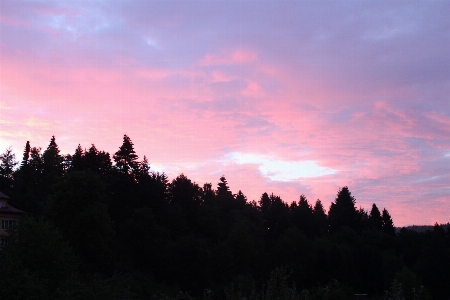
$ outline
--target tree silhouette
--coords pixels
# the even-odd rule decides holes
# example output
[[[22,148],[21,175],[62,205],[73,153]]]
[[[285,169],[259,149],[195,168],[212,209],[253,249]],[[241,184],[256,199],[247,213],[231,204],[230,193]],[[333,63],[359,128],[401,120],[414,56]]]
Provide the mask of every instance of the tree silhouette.
[[[237,204],[242,207],[243,206],[247,203],[247,197],[243,194],[241,190],[239,190],[235,197]]]
[[[370,212],[370,223],[371,227],[377,230],[381,230],[383,226],[383,220],[380,212],[378,208],[375,203],[374,203]]]
[[[232,195],[232,194],[228,186],[228,183],[225,177],[223,176],[221,177],[220,178],[220,182],[218,183],[218,187],[216,191],[216,192],[218,196],[225,195]]]
[[[75,152],[71,157],[71,164],[69,169],[73,171],[80,171],[85,169],[85,154],[80,144],[79,143],[75,151]]]
[[[209,203],[207,204],[213,203],[214,199],[215,199],[216,193],[212,188],[212,184],[210,183],[206,183],[203,185],[201,198],[203,203]]]
[[[91,170],[91,171],[100,175],[105,175],[109,173],[112,169],[112,165],[109,153],[104,151],[98,151],[94,144],[92,144],[90,148],[85,152],[84,157],[84,162],[85,168]]]
[[[59,146],[56,143],[55,136],[53,135],[47,148],[43,153],[43,174],[50,185],[50,181],[54,180],[58,177],[63,175],[64,168],[63,167],[63,158],[60,154]]]
[[[306,196],[302,194],[300,197],[298,205],[294,201],[291,206],[291,212],[293,219],[293,223],[308,236],[314,236],[313,210],[308,202]]]
[[[139,165],[138,160],[138,156],[135,152],[134,145],[129,137],[125,134],[123,137],[123,143],[113,157],[115,164],[116,169],[125,174],[130,174],[134,171],[137,170]]]
[[[23,158],[21,163],[21,167],[28,165],[28,161],[30,157],[31,148],[29,140],[28,142],[27,140],[23,155]]]
[[[358,213],[355,206],[355,198],[351,194],[347,186],[346,186],[339,190],[335,200],[331,205],[329,211],[328,217],[331,231],[336,231],[345,226],[349,227],[356,230],[357,228]]]
[[[318,199],[315,204],[313,210],[313,216],[315,232],[316,236],[321,236],[327,233],[328,231],[328,225],[327,216],[320,200]]]
[[[106,203],[106,187],[97,174],[89,171],[82,171],[80,172],[71,172],[65,175],[63,180],[56,184],[53,189],[53,194],[47,205],[45,214],[61,231],[81,260],[81,267],[83,271],[106,273],[110,271],[112,267],[112,249],[113,233],[112,226]]]
[[[395,234],[395,227],[392,219],[389,213],[386,209],[383,209],[382,214],[382,230],[387,233],[393,235]]]
[[[18,163],[15,159],[15,154],[13,153],[11,148],[7,148],[4,153],[0,154],[0,190],[4,190],[12,188],[13,183],[14,179],[13,176],[14,168]]]

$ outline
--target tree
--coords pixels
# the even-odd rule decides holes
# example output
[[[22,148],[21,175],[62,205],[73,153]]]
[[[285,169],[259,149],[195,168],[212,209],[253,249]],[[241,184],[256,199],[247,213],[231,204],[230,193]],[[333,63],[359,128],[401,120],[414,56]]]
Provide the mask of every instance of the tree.
[[[85,154],[80,144],[79,143],[73,155],[72,154],[72,159],[71,163],[70,170],[77,171],[85,170],[84,169],[85,165],[84,162],[85,158]]]
[[[212,184],[210,183],[206,183],[203,185],[202,192],[202,196],[201,196],[203,204],[204,203],[209,203],[207,204],[213,203],[214,200],[216,195],[215,191],[212,188]]]
[[[136,171],[136,178],[137,180],[140,184],[149,183],[151,179],[150,170],[150,164],[148,161],[147,156],[146,158],[145,154],[142,161],[138,163],[138,167]]]
[[[302,194],[300,197],[298,205],[291,205],[291,213],[293,217],[293,223],[308,236],[313,236],[314,234],[313,214],[313,210],[307,200],[306,196]],[[292,204],[296,204],[295,202]]]
[[[395,235],[395,229],[393,221],[388,211],[384,208],[382,212],[382,230],[386,233],[393,235]]]
[[[189,208],[190,209],[200,204],[201,200],[201,190],[199,186],[194,182],[189,179],[183,174],[181,174],[169,184],[169,198],[171,204],[179,204],[185,208]]]
[[[225,177],[223,176],[221,177],[220,178],[220,182],[218,183],[218,187],[216,192],[218,196],[225,195],[232,195],[232,194],[228,186],[228,183]]]
[[[52,136],[49,144],[46,150],[44,151],[42,156],[43,160],[43,173],[44,177],[48,184],[53,184],[55,179],[63,175],[64,170],[63,163],[63,158],[60,154],[59,146],[56,143],[55,136]]]
[[[99,175],[105,175],[109,173],[112,167],[110,156],[109,152],[101,151],[97,150],[97,149],[93,143],[88,150],[89,151],[85,151],[84,158],[85,169],[88,169],[95,173]]]
[[[71,172],[65,175],[63,179],[54,186],[53,193],[46,208],[46,215],[57,227],[73,248],[80,259],[82,271],[106,273],[112,269],[112,260],[113,254],[112,250],[114,231],[113,233],[111,221],[106,203],[106,187],[100,179],[98,175],[89,171],[82,171],[80,172]]]
[[[138,160],[138,156],[135,152],[134,145],[129,137],[125,134],[123,138],[123,143],[120,147],[118,151],[114,154],[113,158],[116,164],[116,169],[125,174],[130,174],[134,171],[137,170],[139,165]]]
[[[265,191],[260,198],[260,199],[258,202],[260,210],[265,214],[267,213],[271,205],[271,200],[269,196]]]
[[[328,231],[328,225],[327,216],[320,200],[318,199],[315,204],[314,208],[313,209],[313,218],[315,226],[314,227],[316,230],[316,236],[320,236],[327,233]]]
[[[370,223],[371,227],[375,229],[376,230],[381,230],[383,226],[383,220],[380,212],[378,208],[375,203],[374,203],[370,212],[370,217],[369,215]]]
[[[61,234],[48,222],[31,218],[22,218],[15,229],[11,231],[9,236],[6,238],[7,244],[1,251],[2,261],[0,265],[0,272],[2,276],[0,283],[0,299],[59,299],[56,295],[59,289],[69,281],[72,277],[76,275],[76,259],[72,250],[67,243],[63,241]]]
[[[27,140],[23,155],[23,159],[21,163],[21,167],[27,166],[28,165],[28,161],[30,156],[31,148],[29,140],[28,142]]]
[[[358,226],[357,222],[358,218],[358,213],[355,206],[355,198],[351,194],[347,186],[346,186],[339,190],[336,197],[335,202],[331,203],[328,216],[331,231],[336,231],[345,226],[349,227],[356,230]]]
[[[244,206],[247,202],[247,197],[243,194],[241,190],[239,190],[235,197],[236,201],[239,204],[237,205]]]
[[[43,210],[43,205],[48,197],[48,189],[44,185],[43,170],[44,166],[43,159],[40,148],[32,147],[28,141],[25,148],[22,162],[20,168],[14,173],[15,183],[15,187],[14,196],[11,203],[16,207],[24,211],[29,215],[37,217],[41,215]]]
[[[269,235],[273,237],[277,237],[288,227],[289,217],[289,206],[283,202],[281,198],[272,194],[269,197],[267,193],[264,193],[261,197],[259,201],[260,208],[263,215],[264,223],[264,227],[269,231]]]
[[[14,177],[13,178],[14,167],[18,164],[16,160],[15,159],[15,155],[12,151],[11,147],[7,148],[4,153],[0,154],[0,189],[3,190],[12,188]]]

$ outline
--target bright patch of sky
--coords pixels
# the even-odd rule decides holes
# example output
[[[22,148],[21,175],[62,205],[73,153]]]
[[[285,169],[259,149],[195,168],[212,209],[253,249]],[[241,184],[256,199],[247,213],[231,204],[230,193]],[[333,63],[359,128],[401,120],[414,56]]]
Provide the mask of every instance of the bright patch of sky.
[[[234,153],[229,154],[229,159],[238,164],[255,164],[259,165],[258,170],[265,176],[269,178],[273,181],[289,181],[302,178],[309,178],[335,174],[336,170],[323,167],[311,160],[299,161],[287,161],[274,158],[270,156],[246,153],[232,152]]]

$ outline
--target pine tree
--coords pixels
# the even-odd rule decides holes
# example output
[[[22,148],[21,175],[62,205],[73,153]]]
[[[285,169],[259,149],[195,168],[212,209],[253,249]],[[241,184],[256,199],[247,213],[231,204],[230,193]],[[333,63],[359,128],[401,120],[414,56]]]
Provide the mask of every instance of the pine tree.
[[[244,206],[247,202],[247,197],[243,194],[241,190],[239,190],[239,191],[236,195],[235,197],[236,201],[240,206]]]
[[[28,161],[30,156],[31,148],[29,140],[28,142],[27,140],[26,145],[24,150],[23,159],[21,163],[21,167],[24,167],[28,165]]]
[[[46,150],[44,151],[42,156],[43,160],[43,174],[47,184],[49,185],[53,184],[56,178],[63,175],[64,170],[63,163],[63,158],[60,154],[59,146],[56,143],[55,136],[52,136],[49,144]]]
[[[395,229],[393,221],[389,213],[386,209],[383,209],[382,214],[382,230],[386,233],[393,235],[395,234]]]
[[[113,158],[116,164],[115,166],[117,170],[118,170],[122,173],[126,174],[130,174],[137,170],[139,165],[138,160],[138,156],[135,152],[134,145],[129,137],[125,134],[123,138],[123,143],[120,147],[118,151],[114,154]]]
[[[318,199],[315,204],[314,208],[313,209],[313,217],[317,236],[320,236],[327,233],[328,231],[328,225],[327,216],[320,200]]]
[[[258,202],[260,209],[263,213],[264,214],[268,211],[271,205],[271,200],[266,192],[264,192],[261,197],[259,201]]]
[[[15,155],[12,151],[11,147],[7,149],[6,149],[4,153],[0,154],[0,190],[4,190],[7,189],[12,188],[13,182],[14,181],[13,174],[15,166],[18,164],[15,159]]]
[[[293,219],[293,223],[308,236],[314,236],[313,223],[313,210],[307,200],[306,196],[302,194],[300,197],[298,205],[292,206],[291,212]]]
[[[70,170],[77,171],[85,170],[84,169],[84,161],[85,155],[83,150],[80,144],[78,144],[78,146],[75,151],[74,155],[72,155],[72,160],[70,168]]]
[[[225,177],[223,176],[221,177],[220,178],[220,182],[218,183],[218,187],[216,192],[218,196],[225,195],[232,195],[232,194],[228,186],[228,183]]]
[[[339,190],[335,200],[331,205],[329,211],[328,217],[331,231],[336,231],[345,226],[349,227],[356,230],[358,226],[358,213],[355,206],[355,198],[351,194],[347,186],[346,186]]]
[[[28,141],[27,140],[23,155],[23,157],[19,170],[18,170],[14,173],[14,177],[18,184],[15,186],[21,190],[21,192],[25,192],[28,188],[29,181],[30,175],[30,169],[29,162],[31,150],[30,142]]]
[[[380,212],[378,208],[375,203],[374,203],[370,212],[370,224],[373,228],[377,230],[381,230],[383,226],[383,220]]]
[[[214,200],[216,195],[215,191],[212,188],[212,184],[210,183],[205,183],[203,186],[202,191],[202,195],[201,197],[203,202],[206,203],[213,203]]]

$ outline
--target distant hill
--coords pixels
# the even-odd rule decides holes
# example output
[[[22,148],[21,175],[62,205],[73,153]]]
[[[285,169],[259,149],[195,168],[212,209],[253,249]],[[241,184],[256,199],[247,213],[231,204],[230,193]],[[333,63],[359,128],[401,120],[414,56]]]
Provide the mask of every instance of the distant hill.
[[[429,230],[429,231],[433,231],[434,229],[434,225],[413,225],[409,226],[401,227],[396,227],[396,231],[397,233],[403,228],[407,228],[405,229],[412,230],[418,232],[425,232]],[[438,225],[443,226],[444,229],[448,229],[446,228],[450,227],[450,223],[446,223],[448,224],[440,224]]]

